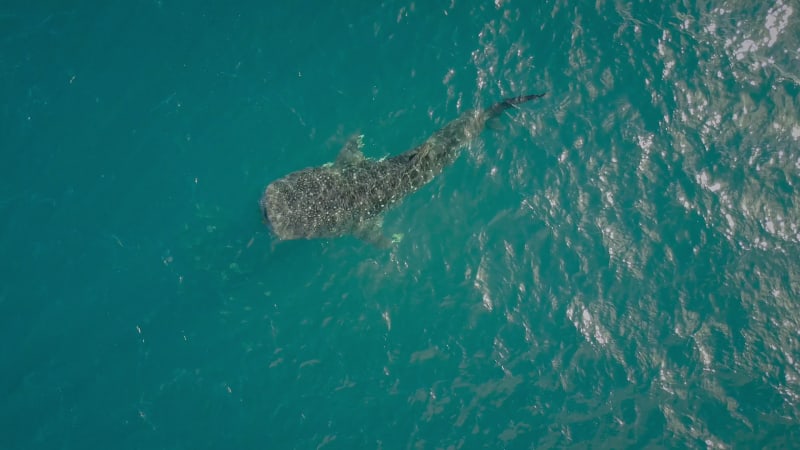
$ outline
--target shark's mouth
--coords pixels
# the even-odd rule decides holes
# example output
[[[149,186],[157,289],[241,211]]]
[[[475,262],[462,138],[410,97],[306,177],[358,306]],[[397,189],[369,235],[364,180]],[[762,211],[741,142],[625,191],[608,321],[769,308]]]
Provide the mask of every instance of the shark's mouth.
[[[266,224],[271,234],[275,235],[274,228],[269,218],[268,211],[268,207],[266,191],[259,201],[259,205],[261,210],[264,223]]]

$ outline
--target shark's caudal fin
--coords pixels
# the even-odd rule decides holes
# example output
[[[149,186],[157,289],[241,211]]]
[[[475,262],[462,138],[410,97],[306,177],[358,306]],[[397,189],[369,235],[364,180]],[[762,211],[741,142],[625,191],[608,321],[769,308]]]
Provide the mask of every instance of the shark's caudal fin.
[[[510,98],[501,101],[493,105],[488,109],[486,111],[486,117],[488,120],[495,118],[508,109],[520,104],[539,98],[543,97],[545,93],[534,94]]]

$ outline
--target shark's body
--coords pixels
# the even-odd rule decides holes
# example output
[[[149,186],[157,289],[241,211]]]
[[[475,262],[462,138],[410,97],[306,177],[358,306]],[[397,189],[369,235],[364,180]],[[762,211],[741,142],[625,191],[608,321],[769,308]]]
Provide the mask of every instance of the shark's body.
[[[395,156],[379,160],[366,159],[361,152],[361,136],[355,136],[346,143],[335,162],[325,166],[308,168],[292,173],[269,184],[265,190],[260,202],[263,215],[275,236],[280,240],[320,238],[353,235],[380,246],[387,246],[391,241],[384,236],[380,228],[382,213],[410,194],[429,182],[457,158],[461,150],[483,131],[487,121],[498,116],[504,111],[514,106],[543,96],[544,93],[505,99],[485,110],[469,110],[436,132],[418,147]]]

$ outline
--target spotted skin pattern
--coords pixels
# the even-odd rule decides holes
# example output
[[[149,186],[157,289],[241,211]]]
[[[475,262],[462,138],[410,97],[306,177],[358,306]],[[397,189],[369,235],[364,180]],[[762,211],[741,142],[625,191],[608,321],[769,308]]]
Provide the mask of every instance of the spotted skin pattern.
[[[391,242],[380,230],[381,214],[429,182],[457,159],[461,151],[484,130],[487,121],[498,116],[504,111],[517,105],[543,96],[544,93],[505,99],[484,110],[469,110],[437,131],[418,147],[398,155],[380,160],[366,159],[361,152],[361,136],[355,136],[348,141],[336,162],[325,166],[308,168],[288,174],[268,185],[260,201],[262,213],[274,236],[280,240],[326,238],[354,235],[381,247],[388,246]]]

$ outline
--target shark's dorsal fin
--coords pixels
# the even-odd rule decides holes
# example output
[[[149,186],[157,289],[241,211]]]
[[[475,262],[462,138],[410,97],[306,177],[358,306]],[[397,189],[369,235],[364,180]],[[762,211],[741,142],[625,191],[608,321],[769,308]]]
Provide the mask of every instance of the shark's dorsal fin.
[[[335,162],[335,165],[344,165],[353,164],[364,160],[365,158],[361,149],[363,148],[363,134],[356,134],[351,136],[342,148]]]

